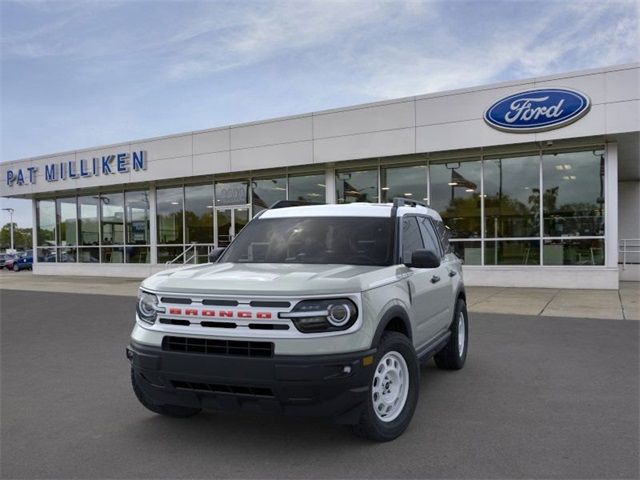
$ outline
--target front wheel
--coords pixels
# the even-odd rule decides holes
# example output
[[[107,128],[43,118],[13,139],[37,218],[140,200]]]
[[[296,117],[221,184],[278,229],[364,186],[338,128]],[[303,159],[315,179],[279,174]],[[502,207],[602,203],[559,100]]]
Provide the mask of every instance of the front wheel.
[[[19,268],[17,264],[14,264],[13,266],[13,270],[14,272],[18,272],[19,270]]]
[[[453,321],[450,328],[451,335],[445,347],[434,357],[437,367],[441,369],[452,370],[457,370],[462,369],[466,361],[468,345],[468,315],[465,300],[458,299],[456,305]]]
[[[185,418],[193,416],[200,413],[201,409],[199,408],[186,407],[174,405],[160,405],[153,402],[145,393],[139,385],[139,379],[134,370],[131,368],[131,380],[133,389],[136,396],[140,403],[149,410],[155,413],[172,417]]]
[[[413,416],[417,404],[419,393],[419,380],[420,372],[418,359],[412,344],[406,336],[395,332],[385,332],[382,337],[374,362],[375,368],[372,374],[369,394],[359,422],[353,427],[354,433],[374,441],[383,442],[395,439],[405,431]]]

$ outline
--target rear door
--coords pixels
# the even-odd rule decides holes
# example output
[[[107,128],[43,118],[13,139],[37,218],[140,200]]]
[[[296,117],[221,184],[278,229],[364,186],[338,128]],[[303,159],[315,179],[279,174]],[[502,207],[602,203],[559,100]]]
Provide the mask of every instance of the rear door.
[[[442,297],[446,297],[446,274],[441,273],[442,267],[432,269],[409,268],[410,274],[407,278],[407,286],[410,293],[412,316],[414,320],[414,337],[417,348],[424,345],[442,328],[441,323],[446,307],[446,301]],[[426,248],[417,215],[404,215],[401,220],[401,260],[403,264],[410,263],[412,254],[414,250]]]

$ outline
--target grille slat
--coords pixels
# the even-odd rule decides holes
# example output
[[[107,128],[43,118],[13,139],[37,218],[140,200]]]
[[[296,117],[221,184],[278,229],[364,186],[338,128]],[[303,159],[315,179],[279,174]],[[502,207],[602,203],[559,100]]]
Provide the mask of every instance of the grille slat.
[[[172,380],[171,383],[175,389],[192,390],[207,392],[252,396],[273,397],[275,396],[270,388],[249,386],[210,384],[203,383]]]
[[[270,342],[240,341],[234,340],[207,339],[186,337],[179,337],[167,336],[163,338],[162,346],[163,350],[170,351],[176,351],[190,353],[196,353],[210,355],[222,355],[252,357],[273,357],[274,344]]]

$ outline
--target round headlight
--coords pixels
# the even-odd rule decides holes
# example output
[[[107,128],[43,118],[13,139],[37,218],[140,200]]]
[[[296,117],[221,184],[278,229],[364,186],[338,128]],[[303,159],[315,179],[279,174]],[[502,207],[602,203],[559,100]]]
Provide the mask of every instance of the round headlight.
[[[351,319],[352,313],[351,308],[349,304],[343,303],[335,304],[329,305],[327,310],[328,314],[327,318],[330,323],[335,326],[338,327],[345,325]]]
[[[156,296],[152,294],[146,292],[140,291],[138,297],[138,302],[137,307],[138,315],[140,319],[148,323],[154,323],[157,315],[158,309],[158,300]]]

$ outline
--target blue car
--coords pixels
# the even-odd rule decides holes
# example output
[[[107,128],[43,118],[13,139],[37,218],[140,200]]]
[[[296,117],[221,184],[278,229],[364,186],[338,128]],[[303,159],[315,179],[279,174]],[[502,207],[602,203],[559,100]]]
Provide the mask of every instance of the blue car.
[[[14,260],[13,267],[13,271],[16,272],[27,269],[32,269],[33,263],[33,251],[27,251],[19,257]]]

